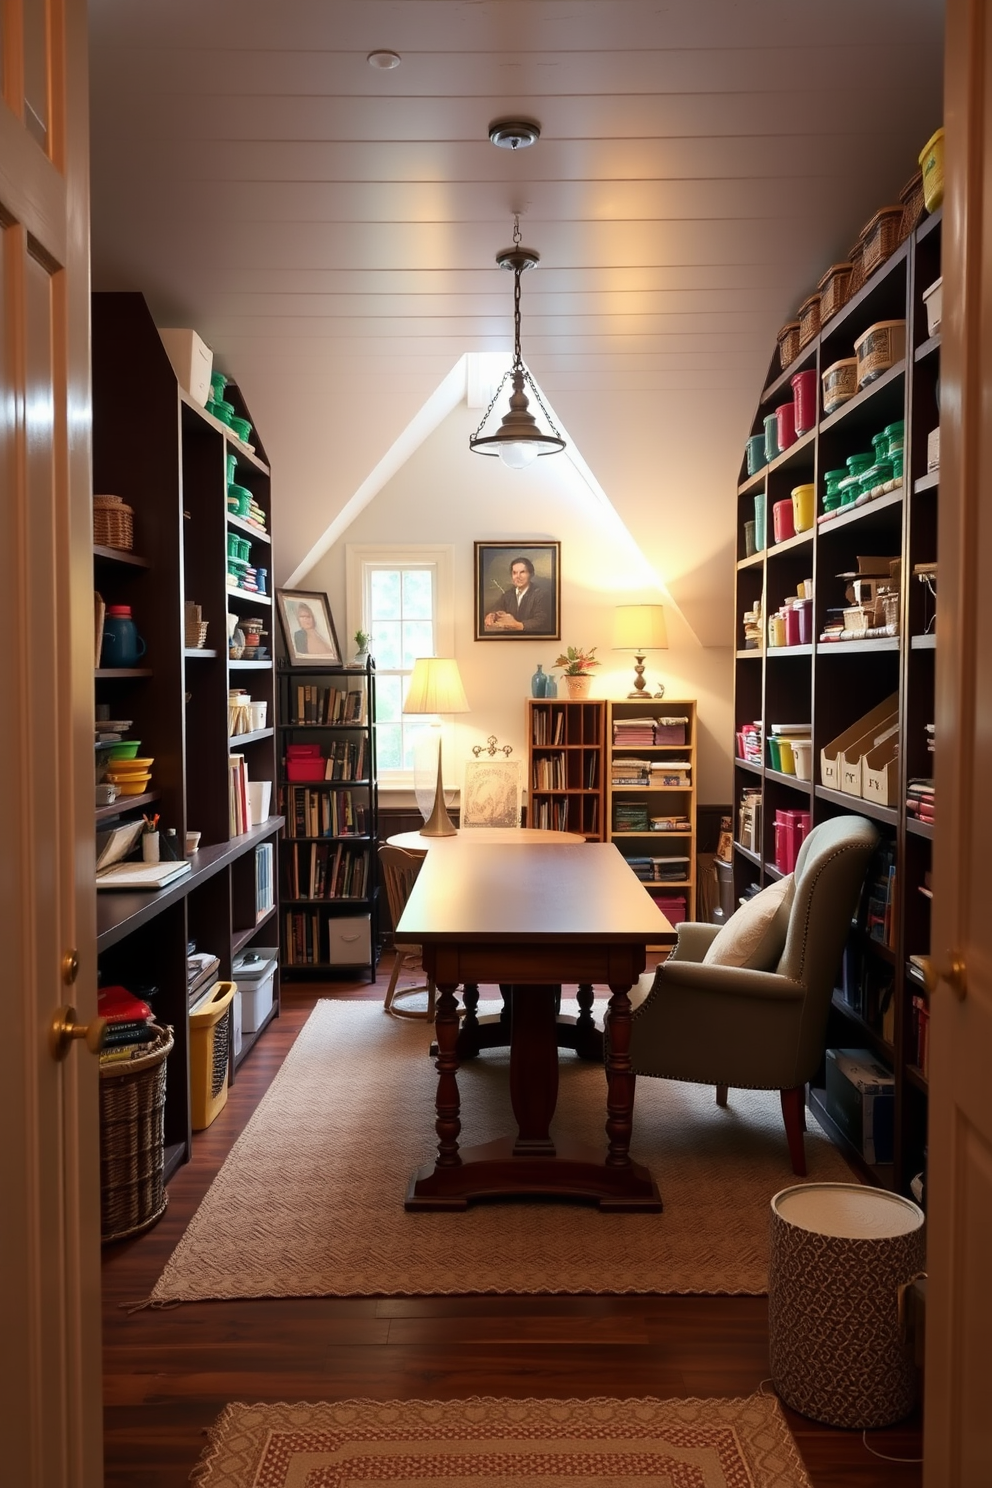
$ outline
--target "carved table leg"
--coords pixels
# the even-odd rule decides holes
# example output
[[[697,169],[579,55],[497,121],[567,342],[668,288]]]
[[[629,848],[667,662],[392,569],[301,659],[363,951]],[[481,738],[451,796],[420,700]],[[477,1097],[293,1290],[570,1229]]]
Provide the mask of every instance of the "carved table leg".
[[[557,1044],[555,1034],[556,989],[548,986],[515,986],[512,998],[512,1032],[510,1062],[510,1087],[511,1103],[518,1125],[518,1136],[513,1148],[514,1156],[554,1156],[555,1147],[550,1135],[550,1125],[557,1103],[559,1073]]]
[[[437,1167],[459,1166],[461,1162],[458,1140],[461,1128],[460,1117],[460,1099],[456,1075],[459,1064],[456,1047],[459,1028],[459,1017],[456,996],[457,983],[439,986],[435,1022],[438,1051],[436,1066],[439,1075],[436,1100],[436,1131],[438,1138]]]
[[[608,1024],[608,1052],[606,1064],[608,1087],[606,1132],[609,1140],[607,1166],[626,1166],[630,1165],[629,1146],[631,1137],[635,1082],[629,1055],[631,1020],[631,1006],[628,994],[630,987],[610,984],[611,998],[607,1014]]]
[[[479,1023],[477,1013],[480,994],[478,984],[466,983],[463,988],[462,1000],[465,1011],[457,1039],[457,1054],[460,1062],[476,1057],[480,1053],[479,1032]]]
[[[603,1036],[602,1031],[597,1028],[591,1011],[594,1004],[594,990],[591,984],[579,984],[577,991],[577,1001],[580,1011],[575,1023],[573,1047],[581,1059],[602,1063],[604,1053]]]

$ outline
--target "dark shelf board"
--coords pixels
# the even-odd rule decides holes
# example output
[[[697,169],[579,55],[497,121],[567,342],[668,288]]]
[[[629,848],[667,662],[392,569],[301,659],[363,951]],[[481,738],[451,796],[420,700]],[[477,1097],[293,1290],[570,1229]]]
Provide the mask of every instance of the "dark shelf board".
[[[97,894],[97,950],[102,951],[115,944],[158,916],[166,908],[184,898],[195,888],[224,869],[260,843],[276,835],[284,824],[284,817],[272,816],[248,832],[225,843],[202,848],[190,858],[191,872],[161,890],[143,891],[104,891]]]
[[[121,550],[103,545],[93,544],[93,551],[94,560],[123,565],[146,570],[151,567],[150,560],[132,552]]]
[[[104,821],[141,807],[160,799],[161,791],[149,791],[136,796],[120,796],[111,804],[96,808],[95,815],[97,821]]]
[[[821,436],[849,420],[853,420],[876,398],[895,382],[904,378],[907,364],[904,358],[877,378],[820,423],[819,430]]]
[[[269,468],[236,434],[233,429],[211,414],[184,389],[179,387],[179,396],[182,403],[200,417],[210,427],[221,433],[238,455],[265,475],[271,474]]]
[[[764,654],[764,648],[760,647],[738,649],[735,653],[735,659],[742,660],[761,660]]]
[[[807,463],[801,458],[808,450],[812,461],[813,445],[817,433],[813,429],[798,439],[786,450],[765,466],[756,474],[739,486],[738,495],[750,494],[762,488],[769,473]]]
[[[280,901],[280,908],[296,905],[317,905],[325,907],[341,904],[354,905],[371,905],[372,900],[365,896],[357,898],[346,896],[336,896],[332,898],[320,898],[316,899],[304,898],[283,897]]]
[[[368,724],[360,723],[345,724],[341,723],[280,723],[276,725],[280,732],[291,732],[314,729],[326,731],[331,730],[359,730],[366,731],[370,728]],[[557,749],[565,746],[539,746],[553,749]],[[596,746],[582,746],[591,748]]]
[[[813,653],[813,648],[811,644],[802,644],[789,646],[767,646],[766,654],[769,659],[783,657],[811,657]]]
[[[850,525],[853,523],[902,503],[904,486],[896,490],[836,516],[829,521],[820,523],[818,527],[820,537]]]
[[[267,594],[249,591],[239,588],[227,587],[226,592],[226,599],[259,605],[270,608],[272,603],[271,597]]]
[[[232,957],[237,955],[240,951],[258,932],[265,924],[277,915],[278,906],[274,906],[259,917],[254,926],[232,931],[231,949]]]
[[[773,781],[793,789],[807,796],[812,794],[812,781],[799,779],[796,775],[774,770],[770,768],[766,768],[764,773],[767,780]]]
[[[815,529],[811,528],[796,534],[792,537],[779,542],[770,544],[766,550],[769,560],[783,553],[792,551],[812,543]]]
[[[153,676],[152,668],[96,668],[94,674],[95,680],[123,680],[148,677]]]
[[[759,764],[736,757],[734,761],[735,767],[743,770],[758,776],[763,775],[763,767]]]
[[[766,550],[762,549],[755,553],[737,561],[736,567],[738,571],[746,570],[752,568],[759,567],[764,561]]]
[[[910,646],[912,650],[936,650],[936,633],[925,633],[911,636],[910,641]]]
[[[825,1091],[810,1086],[808,1100],[809,1108],[817,1122],[838,1148],[850,1166],[871,1186],[892,1190],[894,1182],[894,1164],[869,1165],[830,1116],[826,1107]]]
[[[897,808],[885,807],[844,792],[837,791],[818,784],[815,788],[816,796],[847,808],[853,813],[864,815],[893,826],[898,825],[899,815]]]
[[[934,837],[934,825],[914,818],[911,816],[907,816],[906,823],[906,829],[909,834],[921,837],[932,841]]]
[[[901,638],[896,635],[861,641],[821,641],[817,643],[816,650],[818,656],[831,655],[873,654],[883,652],[899,652]]]
[[[237,751],[246,744],[273,737],[276,730],[272,728],[252,731],[229,737],[228,742],[229,750]]]
[[[932,232],[940,227],[944,208],[941,205],[921,221],[915,231],[917,242],[924,240]]]
[[[785,872],[772,862],[767,862],[763,864],[763,871],[766,877],[776,881],[781,879],[786,876]]]
[[[873,1052],[891,1067],[894,1063],[895,1053],[893,1046],[858,1013],[845,1002],[839,992],[835,989],[832,999],[832,1008],[854,1025],[858,1030],[859,1036],[871,1045]]]
[[[914,353],[914,361],[920,362],[940,349],[941,341],[941,336],[939,332],[926,340],[917,347]]]
[[[220,654],[216,649],[212,649],[201,647],[195,648],[184,648],[184,657],[188,659],[201,658],[215,658]]]
[[[918,1067],[911,1064],[907,1064],[904,1070],[906,1081],[924,1094],[928,1094],[928,1076]]]
[[[926,491],[939,489],[940,473],[939,468],[937,470],[930,472],[916,480],[913,484],[913,490],[914,494]]]
[[[745,848],[739,843],[735,841],[733,845],[736,852],[753,864],[760,867],[761,863],[760,855],[750,850]]]
[[[227,524],[255,540],[271,545],[271,537],[269,533],[261,530],[244,519],[228,512]]]
[[[228,665],[230,670],[252,670],[257,671],[268,670],[272,670],[273,663],[271,658],[267,658],[262,660],[248,661],[240,660],[229,660]]]
[[[813,337],[803,347],[793,362],[779,373],[764,389],[761,395],[760,404],[765,405],[782,392],[790,389],[791,378],[801,371],[815,366],[818,337]]]
[[[340,834],[333,836],[292,836],[287,834],[284,841],[287,846],[296,843],[317,843],[346,842],[367,843],[373,840],[369,834]]]
[[[821,344],[826,340],[832,338],[840,327],[860,310],[861,306],[870,298],[885,280],[906,263],[914,235],[910,235],[883,264],[874,271],[859,291],[846,302],[821,331],[818,338]]]

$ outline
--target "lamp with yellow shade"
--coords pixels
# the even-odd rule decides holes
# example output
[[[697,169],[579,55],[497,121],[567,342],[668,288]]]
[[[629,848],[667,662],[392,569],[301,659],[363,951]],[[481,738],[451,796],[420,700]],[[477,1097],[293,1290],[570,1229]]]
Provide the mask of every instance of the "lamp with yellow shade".
[[[653,696],[647,689],[644,677],[644,658],[649,651],[667,649],[668,645],[663,606],[659,604],[619,605],[615,611],[613,649],[634,651],[635,655],[635,676],[634,689],[627,694],[628,698],[639,699]],[[654,698],[664,697],[664,685],[659,683]]]
[[[452,658],[418,658],[415,662],[403,708],[404,714],[439,715],[470,712],[470,708],[460,676],[456,660]],[[449,816],[445,803],[442,776],[442,747],[439,733],[437,753],[437,780],[434,804],[431,815],[421,830],[422,836],[435,837],[455,835],[457,831]]]

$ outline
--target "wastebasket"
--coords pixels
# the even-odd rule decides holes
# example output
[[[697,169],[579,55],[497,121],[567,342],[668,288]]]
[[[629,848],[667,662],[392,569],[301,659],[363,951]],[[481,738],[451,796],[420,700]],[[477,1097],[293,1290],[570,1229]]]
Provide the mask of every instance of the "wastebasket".
[[[899,1318],[900,1293],[924,1268],[924,1215],[917,1205],[890,1192],[855,1184],[801,1184],[781,1191],[771,1199],[771,1248],[769,1274],[769,1333],[771,1376],[780,1398],[791,1407],[811,1419],[850,1429],[876,1428],[901,1420],[914,1407],[917,1391],[917,1374],[911,1351],[902,1337]]]
[[[100,1085],[101,1238],[106,1243],[135,1236],[154,1224],[165,1210],[168,1200],[164,1185],[164,1112],[166,1088],[166,1062],[174,1044],[172,1027],[157,1028],[155,1042],[142,1046],[143,1052],[120,1062],[100,1063]]]
[[[731,917],[737,907],[734,902],[733,875],[733,864],[716,857],[714,862],[717,884],[718,903],[713,910],[711,922],[722,925]]]
[[[203,1130],[210,1125],[226,1104],[228,1093],[228,1074],[232,1037],[232,1023],[231,1008],[235,993],[235,983],[219,981],[201,999],[189,1014],[191,1122],[193,1131]]]

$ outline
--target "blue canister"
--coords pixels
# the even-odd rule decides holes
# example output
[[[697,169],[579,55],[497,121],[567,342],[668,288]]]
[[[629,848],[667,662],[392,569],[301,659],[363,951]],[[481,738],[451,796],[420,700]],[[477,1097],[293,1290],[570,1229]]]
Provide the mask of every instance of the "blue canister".
[[[754,495],[754,530],[755,552],[762,552],[766,546],[766,492],[759,492]]]
[[[548,678],[543,671],[543,665],[539,663],[531,679],[531,695],[535,698],[543,698],[547,695],[546,690]]]
[[[101,667],[134,667],[146,651],[145,643],[138,633],[128,605],[112,605],[107,608],[104,626],[101,653]]]
[[[557,679],[551,674],[546,674],[545,683],[545,691],[544,695],[546,699],[557,698],[558,692]]]
[[[764,446],[766,463],[770,463],[781,453],[778,442],[778,422],[776,413],[764,418]]]
[[[256,569],[256,580],[258,593],[263,594],[267,594],[267,576],[268,572],[267,568],[260,567]]]
[[[758,434],[747,439],[746,448],[747,472],[749,477],[758,473],[767,462],[765,446],[766,442],[764,434]]]

